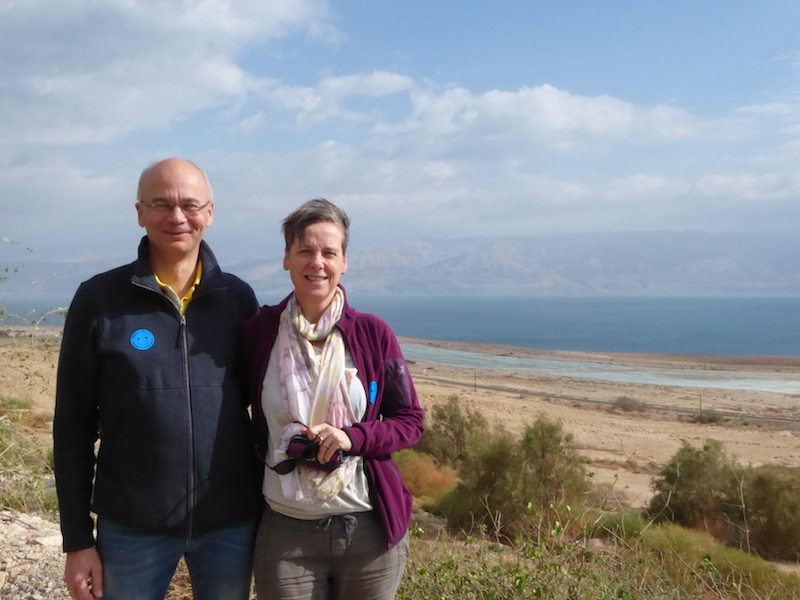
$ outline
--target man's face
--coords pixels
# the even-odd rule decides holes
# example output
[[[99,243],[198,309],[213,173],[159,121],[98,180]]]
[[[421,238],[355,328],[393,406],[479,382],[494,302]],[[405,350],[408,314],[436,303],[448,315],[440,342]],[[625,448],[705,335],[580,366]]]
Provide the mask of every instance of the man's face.
[[[161,258],[176,261],[197,254],[205,229],[213,222],[213,203],[192,214],[186,214],[176,206],[168,210],[159,210],[137,202],[136,207],[139,225],[145,228],[150,242],[151,251]],[[147,203],[169,203],[175,205],[188,202],[193,202],[203,205],[210,201],[210,192],[202,173],[192,164],[179,159],[168,159],[152,167],[140,184],[141,200]]]

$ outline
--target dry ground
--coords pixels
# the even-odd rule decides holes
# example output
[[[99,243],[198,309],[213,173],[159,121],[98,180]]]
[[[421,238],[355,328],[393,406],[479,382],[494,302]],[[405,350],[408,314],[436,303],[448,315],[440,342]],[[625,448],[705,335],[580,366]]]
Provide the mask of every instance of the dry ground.
[[[800,396],[761,392],[614,383],[554,376],[535,372],[464,369],[414,362],[410,367],[422,402],[426,408],[456,393],[468,406],[476,409],[513,431],[521,431],[541,413],[560,422],[574,437],[597,481],[612,486],[612,494],[621,505],[643,506],[649,498],[651,477],[679,448],[683,439],[697,447],[710,438],[722,441],[728,453],[747,463],[800,466]],[[33,402],[29,423],[48,437],[52,421],[58,340],[51,343],[0,340],[0,398],[16,398]],[[493,345],[412,340],[460,350],[525,357],[658,366],[674,368],[712,368],[796,379],[800,377],[800,357],[702,357],[598,354],[542,351]],[[700,408],[743,417],[720,425],[702,425],[689,420]],[[623,395],[649,405],[645,412],[611,410],[611,403]],[[683,412],[662,411],[655,406],[669,407]]]
[[[763,392],[616,383],[554,376],[530,371],[499,371],[456,368],[426,363],[413,363],[410,368],[424,407],[456,394],[468,405],[513,431],[521,431],[540,414],[561,422],[566,430],[574,435],[580,452],[588,459],[587,470],[595,473],[595,480],[611,487],[610,497],[623,505],[644,506],[650,498],[652,477],[679,449],[683,440],[698,448],[709,438],[721,441],[728,453],[744,463],[800,466],[800,396]],[[751,372],[757,375],[798,380],[800,376],[800,357],[703,357],[691,356],[598,354],[542,351],[485,344],[404,340],[460,350],[521,357],[620,364],[639,364],[669,368],[691,369],[696,368]],[[690,422],[701,409],[740,417],[727,419],[724,424],[706,425]],[[611,403],[623,396],[643,402],[650,407],[645,412],[612,410]]]

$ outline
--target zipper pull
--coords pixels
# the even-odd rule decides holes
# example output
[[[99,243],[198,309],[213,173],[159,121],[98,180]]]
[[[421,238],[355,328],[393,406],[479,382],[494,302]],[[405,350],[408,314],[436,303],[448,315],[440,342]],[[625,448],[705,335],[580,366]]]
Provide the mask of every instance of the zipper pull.
[[[176,340],[176,348],[180,348],[183,340],[186,327],[186,319],[185,315],[180,315],[180,319],[179,323],[180,323],[179,329],[178,336]]]

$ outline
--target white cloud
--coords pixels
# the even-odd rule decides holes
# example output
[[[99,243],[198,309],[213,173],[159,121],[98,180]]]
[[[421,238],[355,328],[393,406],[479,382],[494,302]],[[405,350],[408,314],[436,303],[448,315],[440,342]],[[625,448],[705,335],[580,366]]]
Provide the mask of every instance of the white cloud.
[[[661,200],[683,195],[689,190],[686,183],[673,180],[660,176],[653,176],[641,174],[634,174],[606,182],[599,187],[600,196],[610,201],[623,200],[629,200],[640,201],[644,199],[651,201],[655,199]]]
[[[177,3],[157,0],[132,0],[100,4],[78,0],[63,0],[55,4],[46,0],[32,0],[6,9],[0,22],[4,61],[0,61],[0,114],[14,114],[16,118],[0,121],[1,144],[74,144],[108,142],[134,132],[160,129],[200,110],[232,102],[260,90],[264,83],[241,68],[236,62],[244,49],[298,31],[333,44],[337,39],[336,30],[330,25],[327,0],[299,0],[292,2],[201,0]]]
[[[376,97],[388,95],[410,89],[413,84],[412,78],[394,73],[381,71],[375,71],[368,74],[359,74],[344,76],[322,78],[317,87],[320,94],[327,97],[340,98],[348,96],[361,96]]]
[[[758,222],[790,229],[791,203],[800,196],[800,181],[793,175],[800,152],[800,103],[792,96],[711,116],[666,103],[641,104],[608,94],[588,95],[519,78],[513,88],[482,90],[396,72],[368,55],[351,65],[329,50],[345,38],[334,26],[329,1],[191,0],[184,2],[135,0],[101,3],[85,0],[5,2],[0,3],[0,198],[5,229],[35,231],[58,248],[107,241],[126,250],[139,233],[130,206],[139,169],[150,160],[184,151],[208,171],[218,197],[216,222],[209,235],[245,255],[275,241],[281,219],[304,200],[323,195],[343,204],[355,219],[354,226],[375,243],[418,236],[534,234],[605,229],[755,227]],[[302,74],[279,75],[258,59],[284,52],[312,60]],[[301,48],[274,43],[291,34],[312,41]],[[89,231],[88,223],[99,224],[88,239],[61,231]],[[766,205],[784,210],[781,217],[766,216]],[[326,51],[314,58],[314,46]]]
[[[369,119],[370,115],[345,107],[347,100],[351,98],[377,98],[391,95],[413,88],[413,82],[410,78],[398,74],[380,71],[375,71],[368,74],[357,74],[345,76],[329,76],[321,78],[316,86],[299,87],[284,85],[279,85],[266,93],[268,100],[281,108],[296,113],[296,122],[303,127],[318,125],[325,122],[337,119],[348,121],[363,121]]]
[[[443,161],[438,161],[434,162],[429,162],[423,165],[423,172],[433,178],[438,183],[442,183],[453,178],[456,173],[456,169],[454,165]]]
[[[773,173],[765,174],[743,173],[741,174],[709,174],[701,177],[692,188],[692,193],[697,196],[713,199],[720,198],[749,203],[791,199],[800,197],[800,176],[788,173]]]
[[[260,111],[239,121],[233,128],[237,132],[247,135],[254,133],[264,126],[266,118],[263,112]]]
[[[411,92],[413,112],[406,121],[398,125],[384,124],[376,128],[376,133],[394,138],[399,144],[404,136],[413,137],[442,151],[453,146],[462,146],[465,140],[494,154],[516,153],[523,149],[537,152],[552,151],[576,151],[622,143],[633,144],[674,143],[688,140],[701,134],[704,126],[700,119],[676,107],[664,106],[642,107],[605,95],[592,97],[573,94],[550,85],[523,87],[516,91],[492,90],[479,95],[463,88],[453,88],[439,91],[417,86]]]

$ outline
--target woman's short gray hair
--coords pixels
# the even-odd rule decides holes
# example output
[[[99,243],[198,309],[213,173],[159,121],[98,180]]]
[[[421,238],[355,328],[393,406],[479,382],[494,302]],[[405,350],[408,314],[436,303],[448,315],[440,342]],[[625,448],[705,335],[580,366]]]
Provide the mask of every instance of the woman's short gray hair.
[[[343,210],[324,198],[317,198],[306,202],[284,219],[282,223],[282,230],[285,240],[285,249],[287,253],[295,240],[303,241],[306,228],[311,225],[320,222],[330,222],[338,226],[343,233],[342,244],[342,250],[346,254],[349,236],[349,218]]]

